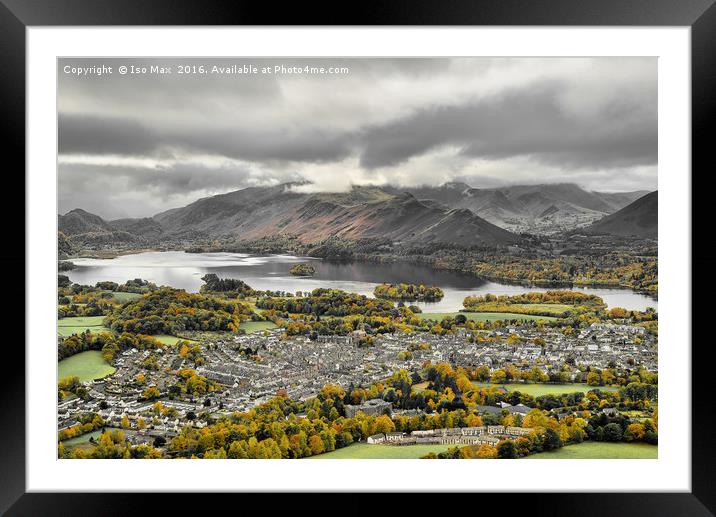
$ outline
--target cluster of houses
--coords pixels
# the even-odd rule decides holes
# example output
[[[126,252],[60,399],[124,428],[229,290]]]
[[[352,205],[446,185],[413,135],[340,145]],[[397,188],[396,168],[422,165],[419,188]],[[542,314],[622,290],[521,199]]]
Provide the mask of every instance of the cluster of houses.
[[[160,402],[175,409],[170,416],[152,415],[151,428],[170,436],[186,425],[202,426],[201,420],[188,416],[208,412],[214,414],[248,410],[281,392],[296,400],[305,400],[314,396],[325,384],[338,384],[347,389],[351,386],[366,386],[386,378],[399,369],[418,371],[427,360],[469,366],[487,365],[493,370],[508,364],[523,364],[526,369],[538,364],[547,371],[558,370],[564,362],[604,368],[612,364],[623,366],[638,364],[657,372],[656,340],[641,327],[596,323],[572,335],[566,336],[558,329],[513,325],[485,331],[481,335],[494,339],[484,342],[469,342],[463,328],[456,334],[437,335],[419,332],[408,334],[396,333],[376,336],[373,347],[361,347],[349,336],[320,336],[316,341],[303,336],[282,340],[280,329],[217,340],[202,348],[203,363],[198,367],[171,348],[149,351],[128,350],[120,353],[114,363],[117,372],[107,378],[86,383],[90,397],[61,403],[57,425],[61,429],[76,423],[81,413],[98,412],[110,426],[117,425],[125,414],[131,422],[150,416],[152,402],[141,401],[143,390],[155,386],[161,394]],[[176,371],[181,368],[193,368],[201,375],[222,385],[220,390],[196,398],[171,391],[177,383]],[[369,415],[392,414],[391,403],[376,399],[354,406],[346,405],[346,414],[350,417],[361,411]],[[508,405],[505,407],[484,407],[484,412],[507,412],[525,415],[529,408]],[[508,344],[506,338],[515,334],[521,339],[518,346]],[[546,343],[541,346],[534,344],[538,336]],[[136,382],[140,373],[144,381]],[[400,354],[409,349],[411,354]]]
[[[367,442],[371,444],[383,444],[403,446],[423,444],[454,445],[479,445],[483,444],[496,445],[500,440],[517,438],[530,434],[532,429],[511,426],[495,425],[491,426],[452,428],[445,428],[429,430],[415,430],[408,434],[400,432],[380,433],[368,437]]]

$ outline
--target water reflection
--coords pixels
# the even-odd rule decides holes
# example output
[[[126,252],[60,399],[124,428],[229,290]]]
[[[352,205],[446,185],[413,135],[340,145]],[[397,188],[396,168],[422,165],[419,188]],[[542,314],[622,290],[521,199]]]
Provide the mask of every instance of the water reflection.
[[[78,268],[66,273],[73,282],[92,285],[99,281],[111,281],[123,283],[129,279],[142,278],[160,285],[168,285],[194,292],[198,291],[202,284],[201,277],[207,273],[216,273],[219,277],[243,279],[254,289],[291,292],[308,291],[319,287],[334,288],[371,296],[375,285],[382,282],[424,283],[441,287],[446,295],[439,303],[417,303],[425,312],[451,312],[461,309],[463,300],[467,295],[492,294],[516,294],[531,291],[546,291],[547,288],[520,286],[487,281],[471,275],[454,272],[435,270],[426,266],[402,263],[383,264],[375,263],[331,263],[317,259],[287,255],[262,256],[245,254],[225,253],[192,254],[180,252],[148,252],[109,259],[72,259]],[[644,310],[648,307],[658,308],[658,302],[649,296],[626,290],[576,287],[573,289],[601,296],[610,307],[621,307],[631,310]],[[315,268],[316,274],[311,278],[291,276],[288,271],[294,263],[310,261]]]

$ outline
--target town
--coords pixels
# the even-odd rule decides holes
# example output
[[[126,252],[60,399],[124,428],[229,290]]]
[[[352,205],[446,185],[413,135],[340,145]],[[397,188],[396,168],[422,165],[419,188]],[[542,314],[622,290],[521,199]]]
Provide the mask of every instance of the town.
[[[548,379],[551,373],[562,383],[586,382],[587,369],[628,369],[638,365],[651,372],[658,372],[656,340],[642,326],[594,322],[583,329],[567,334],[560,328],[539,327],[535,325],[505,325],[482,333],[483,342],[471,341],[465,328],[443,335],[424,332],[379,334],[370,347],[360,346],[364,331],[358,330],[346,335],[297,336],[286,338],[283,329],[268,330],[205,343],[201,352],[203,361],[199,367],[171,347],[142,351],[131,348],[120,353],[114,361],[116,371],[111,376],[87,382],[88,394],[58,404],[58,431],[78,426],[82,414],[92,413],[100,416],[106,427],[124,428],[128,440],[135,444],[163,443],[178,435],[185,425],[202,428],[211,420],[250,410],[281,394],[299,402],[315,397],[324,385],[338,385],[346,389],[353,386],[367,386],[385,379],[398,369],[418,373],[426,363],[473,367],[487,365],[491,378],[497,370],[510,366],[526,373],[538,365]],[[490,426],[478,429],[446,430],[441,434],[416,431],[410,434],[392,433],[371,436],[367,443],[407,444],[496,444],[500,438],[525,434],[509,426]],[[216,385],[216,389],[183,395],[172,388],[176,381],[176,371],[193,367],[197,375]],[[346,416],[352,416],[360,411],[370,414],[393,413],[392,403],[372,400],[361,406],[346,406]],[[142,394],[155,387],[159,396],[148,399]],[[585,371],[572,367],[566,375],[564,365],[578,365]],[[209,413],[211,419],[202,419],[197,416]],[[503,409],[499,405],[491,409],[498,413]],[[482,412],[491,412],[488,406]]]

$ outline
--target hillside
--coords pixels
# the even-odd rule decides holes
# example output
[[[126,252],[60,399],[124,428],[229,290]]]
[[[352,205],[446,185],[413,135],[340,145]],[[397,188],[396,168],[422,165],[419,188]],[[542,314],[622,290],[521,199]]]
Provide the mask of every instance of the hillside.
[[[81,210],[74,210],[59,218],[60,230],[77,242],[100,243],[115,238],[120,242],[154,242],[201,239],[223,236],[231,236],[241,239],[252,239],[277,235],[296,235],[303,243],[315,242],[334,235],[353,240],[368,237],[383,237],[398,242],[425,243],[457,243],[467,245],[506,245],[522,242],[520,237],[485,220],[467,209],[451,208],[435,201],[422,202],[410,193],[393,193],[379,187],[357,187],[346,193],[303,193],[292,190],[292,183],[269,187],[254,187],[201,199],[186,206],[163,212],[151,218],[105,221],[100,217]]]
[[[640,198],[618,211],[601,219],[588,227],[581,229],[579,233],[596,234],[605,234],[654,239],[658,238],[658,191],[654,191]]]
[[[447,183],[438,187],[401,188],[391,187],[355,187],[346,193],[308,193],[297,191],[295,183],[264,187],[252,187],[200,199],[186,206],[169,210],[148,218],[107,220],[78,208],[58,217],[58,227],[71,245],[152,244],[173,241],[189,241],[228,236],[240,239],[252,239],[282,235],[294,235],[307,244],[333,236],[354,240],[375,237],[406,243],[449,243],[467,245],[507,245],[522,242],[517,232],[529,232],[546,234],[585,229],[585,233],[611,233],[617,235],[656,236],[656,193],[643,196],[641,192],[615,193],[590,192],[572,184],[513,186],[489,189],[477,189],[463,183]]]
[[[464,208],[501,227],[517,232],[523,231],[548,234],[561,232],[589,224],[622,208],[647,193],[642,191],[621,193],[589,192],[574,184],[521,185],[486,189],[473,188],[463,183],[452,182],[436,187],[420,187],[403,189],[422,200],[434,200],[453,208]],[[389,187],[389,191],[396,192],[400,189]]]
[[[74,209],[63,215],[58,215],[58,231],[64,234],[70,246],[77,244],[97,244],[128,243],[140,241],[141,237],[119,227],[114,227],[99,216],[85,211],[81,209]]]
[[[311,194],[297,193],[285,185],[275,187],[251,188],[200,200],[185,207],[158,214],[155,218],[168,235],[187,236],[203,233],[213,235],[231,234],[240,238],[252,239],[274,235],[296,235],[304,242],[313,242],[335,235],[350,239],[369,237],[385,237],[395,241],[418,242],[443,242],[473,244],[509,244],[521,241],[519,237],[492,224],[466,210],[456,210],[437,203],[423,203],[410,194],[393,194],[377,187],[359,187],[345,193],[321,193]]]

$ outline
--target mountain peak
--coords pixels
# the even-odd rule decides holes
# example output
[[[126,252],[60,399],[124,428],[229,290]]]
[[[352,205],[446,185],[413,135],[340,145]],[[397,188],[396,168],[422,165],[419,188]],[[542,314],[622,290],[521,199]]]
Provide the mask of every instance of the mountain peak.
[[[589,226],[578,231],[590,234],[607,234],[632,237],[656,239],[658,235],[658,191],[653,191],[639,198],[630,204],[618,211],[605,217]]]

